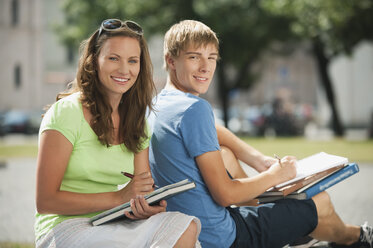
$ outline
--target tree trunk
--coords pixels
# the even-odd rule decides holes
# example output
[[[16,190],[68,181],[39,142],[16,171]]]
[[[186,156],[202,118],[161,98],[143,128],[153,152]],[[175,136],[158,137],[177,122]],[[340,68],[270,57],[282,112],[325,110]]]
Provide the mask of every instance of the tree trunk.
[[[340,120],[338,110],[335,102],[335,98],[334,91],[330,77],[328,72],[329,60],[325,54],[324,47],[323,43],[317,38],[313,40],[313,51],[315,55],[321,79],[321,82],[326,94],[327,100],[329,104],[332,114],[332,128],[336,136],[343,136],[344,132],[344,128]]]
[[[223,120],[226,128],[227,126],[228,128],[228,118],[229,100],[228,96],[229,94],[228,89],[226,81],[224,66],[224,62],[222,61],[220,61],[218,67],[217,66],[218,80],[217,79],[218,87],[218,95],[220,100],[222,104]]]

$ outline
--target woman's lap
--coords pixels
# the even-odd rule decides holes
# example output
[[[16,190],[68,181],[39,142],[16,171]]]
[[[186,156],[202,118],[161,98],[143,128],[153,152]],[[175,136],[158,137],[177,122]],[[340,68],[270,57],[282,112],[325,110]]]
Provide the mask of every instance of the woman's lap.
[[[120,220],[107,224],[96,226],[92,226],[87,218],[79,218],[66,220],[55,227],[44,236],[37,241],[37,247],[43,248],[46,247],[124,247],[172,247],[180,237],[189,225],[191,221],[196,221],[200,232],[201,227],[198,219],[194,217],[185,215],[178,212],[165,212],[153,216],[147,219],[134,221],[128,220]]]

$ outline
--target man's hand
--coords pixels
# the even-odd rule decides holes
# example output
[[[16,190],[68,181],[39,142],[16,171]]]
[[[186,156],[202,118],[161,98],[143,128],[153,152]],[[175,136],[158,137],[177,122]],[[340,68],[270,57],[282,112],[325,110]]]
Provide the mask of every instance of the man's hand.
[[[276,160],[277,162],[271,166],[268,170],[268,172],[274,175],[277,181],[276,185],[277,184],[282,183],[292,179],[296,176],[296,158],[293,156],[286,156],[280,160],[281,164]]]

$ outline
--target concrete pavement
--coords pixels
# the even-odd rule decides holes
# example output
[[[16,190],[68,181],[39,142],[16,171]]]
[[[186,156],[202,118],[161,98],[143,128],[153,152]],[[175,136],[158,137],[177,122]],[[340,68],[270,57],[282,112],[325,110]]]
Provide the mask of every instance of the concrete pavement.
[[[35,210],[35,180],[36,158],[23,158],[21,159],[10,159],[6,161],[6,165],[0,167],[0,242],[28,242],[32,243],[34,239],[33,227]],[[328,190],[335,205],[337,211],[345,222],[359,225],[366,221],[373,225],[373,214],[372,210],[373,204],[373,164],[359,164],[360,168],[360,172],[340,183]]]
[[[0,242],[10,241],[13,242],[28,242],[32,243],[34,240],[33,226],[35,210],[35,179],[36,159],[34,158],[30,159],[24,158],[22,159],[13,159],[7,160],[5,166],[0,167]]]

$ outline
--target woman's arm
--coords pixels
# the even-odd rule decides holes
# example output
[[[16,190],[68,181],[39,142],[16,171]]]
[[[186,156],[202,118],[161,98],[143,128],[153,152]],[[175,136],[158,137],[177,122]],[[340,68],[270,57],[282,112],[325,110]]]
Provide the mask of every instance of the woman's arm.
[[[60,190],[61,183],[71,155],[73,148],[72,144],[59,132],[55,130],[47,130],[41,134],[40,138],[38,159],[37,160],[36,197],[37,212],[45,214],[49,213],[67,215],[77,215],[90,213],[109,209],[146,193],[152,191],[151,186],[153,183],[149,170],[146,172],[142,168],[138,171],[140,174],[136,175],[126,187],[121,190],[116,192],[98,193],[89,194],[83,193],[77,193]],[[147,152],[144,152],[142,156],[146,156]],[[135,163],[140,160],[136,158]]]
[[[71,155],[73,147],[71,143],[59,132],[54,130],[47,130],[40,135],[38,159],[37,160],[36,193],[36,201],[37,211],[40,213],[50,213],[68,215],[72,215],[85,214],[111,208],[119,204],[119,197],[114,193],[85,194],[69,192],[60,190],[61,183]]]
[[[237,158],[246,164],[250,166],[259,172],[262,172],[268,169],[272,164],[276,163],[277,160],[271,157],[265,155],[239,138],[226,128],[220,125],[216,125],[217,132],[219,144],[228,148],[232,151]]]
[[[147,147],[147,148],[135,154],[134,159],[134,173],[135,175],[140,174],[146,172],[150,172],[149,159],[149,147]]]
[[[214,151],[212,152],[208,152],[196,157],[196,161],[203,177],[212,196],[217,203],[223,206],[229,206],[229,205],[242,203],[250,201],[269,188],[286,181],[294,178],[296,174],[295,163],[295,158],[287,156],[281,160],[281,166],[277,163],[272,166],[267,170],[253,177],[231,180],[228,176],[224,166],[220,151]]]

